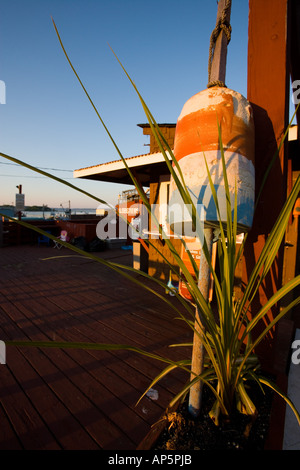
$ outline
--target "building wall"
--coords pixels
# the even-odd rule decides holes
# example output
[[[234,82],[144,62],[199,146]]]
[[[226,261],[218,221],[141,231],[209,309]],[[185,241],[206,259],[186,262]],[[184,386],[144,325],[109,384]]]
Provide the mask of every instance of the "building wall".
[[[155,248],[150,246],[149,249],[148,274],[155,278],[168,282],[169,278],[170,268],[161,255],[159,255]],[[176,269],[179,273],[179,268],[175,260],[166,244],[162,241],[158,240],[151,240],[154,246],[158,248],[161,253],[165,256]],[[173,240],[172,243],[178,252],[180,249],[180,242],[177,240]],[[172,281],[178,281],[178,276],[172,273]]]
[[[149,246],[148,269],[148,274],[156,278],[166,282],[169,280],[170,266],[165,261],[162,256],[166,257],[179,273],[179,268],[165,241],[150,235],[150,240],[153,246]],[[159,199],[160,181],[164,175],[153,174],[151,175],[150,194],[150,205],[159,205]],[[173,149],[176,126],[175,124],[159,124],[160,130],[168,144]],[[149,125],[142,125],[144,135],[150,135],[150,153],[160,152],[161,150],[153,135]],[[172,243],[176,250],[180,252],[181,244],[179,240],[174,240],[173,238]],[[172,279],[174,281],[178,281],[178,277],[173,274]],[[170,175],[165,175],[167,179]]]
[[[165,241],[165,240],[158,239],[150,235],[150,241],[155,246],[149,246],[148,274],[163,281],[168,281],[169,279],[170,267],[163,258],[163,256],[174,266],[178,273],[179,272],[179,268],[172,254]],[[150,205],[159,204],[159,194],[160,184],[158,180],[150,184]],[[175,249],[180,253],[181,245],[181,241],[174,239],[170,239]],[[176,275],[172,275],[172,281],[178,281],[178,277]],[[159,175],[157,175],[156,179],[159,180]]]
[[[164,138],[167,142],[170,147],[173,148],[175,134],[175,130],[176,130],[175,124],[168,124],[164,125],[159,125],[161,133],[162,133]],[[149,135],[150,137],[150,153],[160,152],[161,150],[155,138],[152,133],[150,126],[146,125],[143,126],[143,131],[144,135]]]

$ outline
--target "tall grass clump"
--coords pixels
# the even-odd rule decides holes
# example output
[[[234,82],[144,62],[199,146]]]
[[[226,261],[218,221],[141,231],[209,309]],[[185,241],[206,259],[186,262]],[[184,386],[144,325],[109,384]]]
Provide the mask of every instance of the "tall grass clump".
[[[202,241],[202,253],[206,259],[213,279],[216,308],[202,295],[197,282],[199,270],[183,236],[181,241],[191,261],[194,272],[190,271],[181,259],[181,253],[177,251],[155,217],[147,197],[128,165],[72,64],[64,47],[54,21],[53,22],[58,38],[65,55],[83,90],[116,149],[128,172],[150,217],[154,219],[162,237],[169,248],[180,270],[179,278],[186,286],[192,298],[190,303],[176,293],[180,307],[174,305],[173,299],[165,295],[166,284],[141,271],[138,272],[144,279],[151,279],[156,285],[155,289],[131,275],[138,271],[131,267],[105,260],[65,242],[59,242],[81,255],[102,263],[131,280],[138,286],[149,290],[173,308],[177,316],[189,326],[194,334],[198,335],[205,350],[204,368],[202,374],[195,374],[191,368],[191,358],[175,361],[128,345],[60,342],[31,342],[7,341],[7,344],[21,346],[115,350],[125,349],[151,357],[165,364],[160,374],[149,384],[149,388],[177,368],[183,369],[187,374],[187,383],[173,399],[171,405],[184,398],[192,386],[200,381],[208,386],[214,395],[215,401],[210,414],[217,425],[221,416],[229,418],[236,407],[241,412],[254,417],[257,412],[247,388],[247,383],[256,382],[263,389],[266,385],[280,395],[292,409],[300,425],[300,415],[288,397],[268,378],[261,373],[259,359],[256,352],[258,346],[281,319],[300,302],[300,296],[294,299],[280,311],[278,315],[270,322],[264,322],[269,311],[300,284],[300,275],[296,276],[272,295],[258,310],[254,310],[253,301],[271,268],[285,236],[286,229],[291,212],[300,191],[300,177],[295,183],[267,239],[240,299],[234,297],[235,275],[237,264],[243,252],[247,235],[237,251],[237,211],[236,200],[232,207],[227,179],[227,172],[222,140],[222,133],[217,121],[225,187],[227,198],[227,219],[225,227],[219,218],[219,227],[217,241],[218,271],[213,267],[208,247],[199,222],[199,217],[179,166],[170,147],[161,132],[154,118],[135,85],[121,63],[120,64],[135,90],[145,113],[147,119],[168,167],[183,200],[189,209],[194,225],[199,231],[196,236]],[[99,198],[42,170],[36,168],[16,158],[0,153],[2,157],[19,164],[55,180],[85,194],[102,203],[106,203]],[[207,172],[217,212],[220,216],[219,203],[210,174],[210,170],[207,166]],[[15,222],[42,233],[43,231],[23,221]],[[258,337],[253,334],[258,324],[265,325]],[[170,269],[178,274],[178,270],[160,253],[165,262],[169,264]],[[195,311],[200,313],[201,322],[196,320]],[[145,238],[145,242],[151,245],[151,240]],[[152,244],[154,248],[159,251],[157,245]],[[183,345],[169,345],[173,347],[180,347]],[[288,133],[288,128],[281,144]],[[56,239],[47,233],[48,237]],[[274,155],[274,162],[278,155]],[[191,356],[193,345],[191,342]]]

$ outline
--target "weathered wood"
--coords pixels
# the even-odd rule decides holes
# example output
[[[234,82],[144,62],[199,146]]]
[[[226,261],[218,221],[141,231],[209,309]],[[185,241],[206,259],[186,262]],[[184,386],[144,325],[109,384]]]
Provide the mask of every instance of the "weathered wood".
[[[130,352],[119,352],[17,348],[7,345],[7,365],[0,365],[0,414],[3,418],[0,436],[0,449],[120,449],[134,450],[148,433],[155,422],[159,420],[169,402],[185,383],[188,377],[180,372],[168,377],[154,387],[160,398],[153,401],[146,397],[136,406],[137,401],[157,374],[164,368],[164,364]],[[184,349],[168,348],[167,344],[191,341],[191,332],[182,323],[174,320],[175,312],[150,293],[146,292],[102,265],[77,257],[62,257],[73,254],[65,249],[59,254],[62,258],[49,261],[42,260],[53,255],[53,249],[49,247],[16,246],[3,248],[1,254],[0,287],[0,340],[17,339],[75,341],[131,344],[153,352],[167,355],[175,360],[184,353]],[[119,250],[100,253],[101,257],[116,257],[120,263],[131,265],[133,256]]]
[[[215,44],[214,52],[211,65],[210,78],[209,76],[210,81],[221,81],[225,83],[226,71],[227,53],[228,37],[226,34],[224,28],[220,32]],[[231,8],[231,4],[226,0],[220,0],[218,3],[218,7],[216,25],[222,19],[223,13],[227,3],[229,5],[226,11],[226,14],[224,19],[228,26],[230,22]]]
[[[229,26],[231,9],[231,2],[227,0],[219,0],[218,7],[216,25],[216,29],[218,36],[215,45],[214,50],[210,49],[211,68],[209,63],[209,76],[208,78],[209,84],[215,81],[219,81],[225,83],[226,69],[227,49],[228,39],[223,28],[218,31],[220,22],[226,27],[226,22]],[[204,370],[204,363],[205,351],[201,337],[204,329],[202,324],[201,313],[196,308],[195,321],[195,331],[193,341],[193,346],[191,372],[190,380],[192,381],[197,376],[201,375]],[[207,261],[205,257],[201,255],[200,261],[198,285],[199,289],[205,300],[209,300],[210,269]],[[199,415],[201,408],[202,402],[203,380],[197,382],[190,388],[189,401],[189,411],[195,418]],[[213,229],[204,229],[204,234],[208,248],[209,255],[211,256],[213,239]],[[213,32],[211,41],[213,37]]]
[[[289,11],[290,18],[289,22],[290,32],[289,44],[290,48],[290,63],[291,73],[292,91],[296,94],[294,95],[295,99],[295,108],[299,102],[300,96],[299,90],[300,88],[300,65],[299,61],[300,53],[300,5],[298,0],[289,0],[289,6],[290,10]],[[298,139],[300,135],[299,123],[300,121],[300,108],[297,112],[298,134]]]
[[[256,194],[260,189],[264,175],[271,160],[277,150],[288,123],[289,83],[288,54],[288,0],[249,0],[249,7],[248,72],[248,99],[251,103],[253,108],[255,129],[255,162]],[[248,274],[255,265],[267,237],[286,199],[287,183],[287,157],[284,145],[272,169],[260,199],[245,249],[243,282],[247,283]],[[274,266],[262,287],[252,308],[255,312],[281,284],[283,254],[282,249],[278,254]],[[272,361],[272,344],[265,342],[261,347],[261,357],[266,366],[271,365]],[[269,313],[269,320],[276,314],[276,310]]]

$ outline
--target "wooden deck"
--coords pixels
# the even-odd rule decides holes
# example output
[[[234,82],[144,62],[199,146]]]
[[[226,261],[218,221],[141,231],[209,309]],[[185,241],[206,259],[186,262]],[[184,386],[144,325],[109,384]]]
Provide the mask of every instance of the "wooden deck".
[[[187,381],[187,376],[180,371],[171,375],[154,387],[158,395],[157,399],[146,397],[135,407],[137,401],[151,381],[164,366],[159,362],[131,352],[117,352],[51,349],[21,348],[6,346],[6,364],[0,366],[0,449],[28,449],[32,450],[79,449],[131,450],[136,448],[160,417],[172,396]],[[168,344],[191,340],[191,333],[182,321],[175,320],[176,313],[162,301],[101,264],[76,256],[67,249],[55,250],[51,247],[17,246],[0,248],[0,340],[28,340],[101,342],[130,344],[158,354],[164,354],[176,360],[188,351],[166,348]],[[96,255],[130,265],[133,256],[124,250],[110,250]],[[43,260],[57,254],[59,259]]]

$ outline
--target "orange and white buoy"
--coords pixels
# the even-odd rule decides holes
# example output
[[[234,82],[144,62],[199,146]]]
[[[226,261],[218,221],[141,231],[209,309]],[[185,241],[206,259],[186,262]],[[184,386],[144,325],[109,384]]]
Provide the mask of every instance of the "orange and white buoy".
[[[254,157],[254,129],[252,109],[250,104],[241,94],[226,87],[214,86],[197,93],[186,102],[177,121],[174,145],[174,154],[182,172],[186,184],[194,204],[204,210],[205,227],[219,227],[219,221],[207,173],[206,160],[217,195],[221,216],[221,221],[226,225],[227,217],[225,188],[218,129],[218,121],[220,125],[228,179],[232,208],[234,208],[235,191],[237,196],[237,215],[239,232],[246,232],[251,228],[253,218],[255,190]],[[184,208],[184,204],[173,178],[171,178],[170,189],[170,207],[178,207],[172,213],[171,228],[174,232],[183,235],[195,235],[188,212]]]

